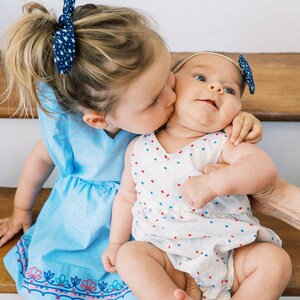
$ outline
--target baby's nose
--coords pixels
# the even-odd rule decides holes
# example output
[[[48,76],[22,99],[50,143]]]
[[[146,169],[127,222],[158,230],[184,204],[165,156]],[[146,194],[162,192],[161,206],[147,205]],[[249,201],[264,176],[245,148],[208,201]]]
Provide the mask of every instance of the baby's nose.
[[[221,94],[223,93],[223,89],[220,83],[214,82],[216,83],[209,83],[208,85],[208,89],[211,91],[217,92],[217,93]]]

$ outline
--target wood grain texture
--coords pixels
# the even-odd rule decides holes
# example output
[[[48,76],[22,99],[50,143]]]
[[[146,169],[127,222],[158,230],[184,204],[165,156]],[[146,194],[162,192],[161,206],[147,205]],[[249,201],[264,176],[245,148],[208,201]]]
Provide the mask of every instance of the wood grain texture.
[[[245,54],[246,57],[253,71],[256,85],[256,91],[254,95],[251,95],[247,90],[243,97],[243,110],[252,113],[262,121],[300,121],[300,53],[295,54]],[[173,60],[181,59],[191,54],[192,53],[173,53],[172,56]],[[223,53],[237,61],[238,57],[238,54]]]
[[[7,243],[7,244],[0,248],[0,293],[16,293],[15,283],[14,282],[5,268],[3,262],[3,258],[8,251],[14,246],[22,234],[20,233]],[[7,217],[12,213],[13,207],[13,202],[15,191],[15,189],[11,188],[0,188],[0,218]],[[48,197],[51,191],[50,189],[43,189],[39,195],[34,205],[33,210],[33,220],[35,220],[45,201]]]
[[[300,257],[299,253],[300,245],[300,232],[292,227],[276,219],[257,214],[256,215],[263,225],[276,231],[283,241],[283,247],[290,255],[293,265],[293,272],[292,277],[284,293],[287,296],[300,296]],[[15,293],[16,291],[14,283],[4,267],[2,260],[4,256],[19,239],[20,235],[18,235],[6,245],[0,249],[0,293]],[[0,218],[8,216],[12,212],[15,189],[5,188],[0,188]],[[33,209],[33,214],[35,219],[51,191],[48,189],[44,189],[40,194]]]
[[[245,93],[243,101],[243,110],[252,113],[262,121],[300,121],[300,53],[295,54],[244,54],[253,69],[256,85],[256,91],[255,95],[251,95],[247,92]],[[0,105],[0,118],[16,117],[20,117],[19,113],[13,116],[17,106],[17,95],[15,92],[10,99]],[[191,54],[190,52],[174,52],[172,55],[172,61],[174,62]],[[3,75],[3,70],[0,65],[0,95],[5,89],[5,79]],[[237,60],[238,54],[226,54]],[[35,115],[36,118],[36,110]]]

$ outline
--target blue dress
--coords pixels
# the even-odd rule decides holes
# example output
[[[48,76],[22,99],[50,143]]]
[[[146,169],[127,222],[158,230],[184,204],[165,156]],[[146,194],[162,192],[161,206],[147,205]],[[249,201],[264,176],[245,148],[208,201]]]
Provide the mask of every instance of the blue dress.
[[[118,189],[123,167],[123,158],[127,145],[135,135],[121,130],[115,138],[111,138],[102,130],[92,128],[82,121],[81,116],[63,111],[57,103],[54,93],[48,86],[42,85],[44,95],[39,97],[44,107],[55,114],[49,116],[39,109],[39,118],[44,142],[58,170],[59,174],[51,193],[43,207],[35,224],[23,235],[14,248],[5,256],[4,261],[6,268],[16,282],[17,291],[26,299],[68,300],[87,299],[136,299],[127,286],[116,273],[106,273],[101,262],[101,256],[108,243],[110,227],[112,204]]]

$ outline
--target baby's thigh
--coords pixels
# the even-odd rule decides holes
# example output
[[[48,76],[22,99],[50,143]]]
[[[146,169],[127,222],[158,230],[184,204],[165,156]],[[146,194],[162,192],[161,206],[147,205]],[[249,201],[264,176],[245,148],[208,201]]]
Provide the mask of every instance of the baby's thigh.
[[[155,273],[155,269],[160,268],[164,269],[168,275],[174,282],[179,288],[185,289],[186,282],[186,278],[184,273],[174,268],[166,253],[158,248],[151,244],[146,242],[135,241],[131,241],[124,244],[120,249],[117,256],[117,269],[123,264],[132,267],[132,265],[137,265],[152,269]]]
[[[236,249],[234,253],[234,281],[232,289],[233,293],[241,286],[244,280],[255,273],[256,273],[263,278],[265,273],[265,277],[281,273],[284,268],[289,272],[290,264],[290,259],[287,253],[283,249],[276,245],[268,242],[256,242],[237,249]]]

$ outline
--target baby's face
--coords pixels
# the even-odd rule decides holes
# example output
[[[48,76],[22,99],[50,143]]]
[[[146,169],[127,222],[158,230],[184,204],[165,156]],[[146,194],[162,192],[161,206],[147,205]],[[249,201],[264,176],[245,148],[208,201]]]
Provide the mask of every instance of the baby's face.
[[[243,80],[241,72],[235,64],[223,57],[211,54],[200,54],[187,61],[176,74],[176,83],[175,92],[177,96],[175,107],[175,111],[170,121],[178,122],[182,125],[190,129],[207,133],[218,131],[229,125],[238,112],[241,110],[241,97],[243,85]]]

